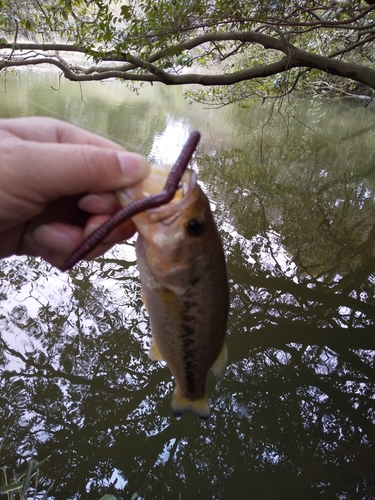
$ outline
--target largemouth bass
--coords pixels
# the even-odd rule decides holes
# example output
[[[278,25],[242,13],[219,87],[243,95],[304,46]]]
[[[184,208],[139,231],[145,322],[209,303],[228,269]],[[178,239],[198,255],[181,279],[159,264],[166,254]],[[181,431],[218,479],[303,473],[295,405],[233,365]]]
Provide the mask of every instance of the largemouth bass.
[[[229,299],[225,260],[221,240],[210,209],[209,201],[197,183],[196,172],[188,169],[184,174],[178,190],[170,203],[134,216],[133,220],[139,233],[136,245],[136,251],[145,305],[150,317],[152,340],[149,355],[152,360],[165,360],[176,382],[171,404],[173,415],[178,416],[189,412],[205,419],[211,415],[205,389],[207,373],[211,368],[218,382],[223,377],[227,362],[227,349],[225,339]],[[150,176],[137,186],[119,192],[119,199],[123,205],[158,192],[163,188],[171,167],[163,165],[152,165]]]

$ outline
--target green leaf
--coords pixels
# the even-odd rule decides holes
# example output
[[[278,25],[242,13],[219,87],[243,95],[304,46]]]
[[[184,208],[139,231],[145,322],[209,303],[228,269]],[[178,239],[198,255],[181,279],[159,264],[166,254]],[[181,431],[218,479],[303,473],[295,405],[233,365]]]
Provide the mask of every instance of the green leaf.
[[[0,494],[5,493],[19,489],[21,489],[23,485],[23,482],[15,482],[17,483],[12,483],[8,485],[0,487]]]
[[[38,467],[39,464],[37,460],[33,459],[32,459],[29,464],[28,468],[26,472],[25,478],[23,482],[23,487],[20,496],[22,498],[24,498],[29,488],[30,480],[34,472]]]
[[[127,5],[123,5],[122,7],[121,5],[121,16],[126,20],[130,20],[132,16],[131,15],[131,7]]]

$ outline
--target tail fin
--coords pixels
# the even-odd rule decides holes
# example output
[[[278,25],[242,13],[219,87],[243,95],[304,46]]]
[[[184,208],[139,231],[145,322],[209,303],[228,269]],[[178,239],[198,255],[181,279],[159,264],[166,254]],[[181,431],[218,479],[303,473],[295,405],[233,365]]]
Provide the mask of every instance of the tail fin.
[[[179,417],[186,413],[191,413],[201,418],[207,420],[210,416],[211,412],[206,395],[202,398],[198,399],[190,399],[180,394],[177,388],[175,388],[172,399],[171,406],[172,411],[175,417]]]

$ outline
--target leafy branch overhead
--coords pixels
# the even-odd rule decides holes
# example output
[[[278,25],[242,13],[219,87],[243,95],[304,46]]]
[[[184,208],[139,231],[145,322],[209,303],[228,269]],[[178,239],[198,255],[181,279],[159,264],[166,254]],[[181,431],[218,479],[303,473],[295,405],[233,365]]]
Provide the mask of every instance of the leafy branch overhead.
[[[29,65],[49,64],[58,67],[66,78],[73,81],[101,80],[112,78],[142,82],[159,82],[169,85],[198,84],[207,88],[200,98],[230,102],[245,99],[254,95],[265,97],[281,95],[294,89],[309,90],[313,89],[360,93],[370,95],[375,88],[375,18],[373,1],[338,0],[329,2],[303,1],[280,2],[273,0],[146,0],[121,2],[114,0],[33,0],[24,3],[19,0],[0,0],[0,70]]]

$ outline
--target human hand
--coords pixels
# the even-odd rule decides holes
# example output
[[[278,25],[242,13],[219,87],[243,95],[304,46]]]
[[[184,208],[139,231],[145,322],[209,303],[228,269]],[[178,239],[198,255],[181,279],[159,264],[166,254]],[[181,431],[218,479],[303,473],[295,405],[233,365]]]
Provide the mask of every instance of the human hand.
[[[139,183],[149,174],[149,165],[143,157],[126,151],[120,145],[74,126],[52,118],[34,117],[0,120],[0,258],[15,254],[41,256],[54,265],[61,266],[67,256],[94,230],[120,207],[113,191]],[[92,258],[103,253],[116,243],[133,235],[136,230],[132,221],[127,221],[111,233],[88,258]]]

